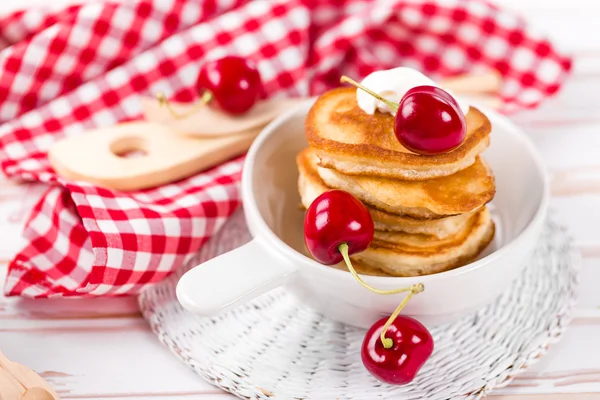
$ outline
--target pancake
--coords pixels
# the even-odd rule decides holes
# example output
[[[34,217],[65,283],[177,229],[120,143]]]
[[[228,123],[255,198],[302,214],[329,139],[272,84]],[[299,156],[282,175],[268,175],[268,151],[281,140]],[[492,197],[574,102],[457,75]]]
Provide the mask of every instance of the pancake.
[[[373,219],[375,229],[379,231],[402,232],[430,235],[434,237],[441,238],[458,233],[465,225],[474,213],[466,213],[454,216],[429,220],[417,219],[404,215],[397,215],[388,213],[366,205]],[[312,154],[311,149],[305,149],[297,155],[297,164],[299,172],[299,176],[298,187],[303,206],[307,209],[316,197],[331,189],[321,178],[317,172],[316,158]]]
[[[328,91],[319,97],[310,110],[305,122],[305,133],[310,146],[316,150],[320,166],[336,170],[347,175],[367,175],[408,180],[424,180],[451,175],[472,165],[480,153],[488,147],[491,125],[486,116],[473,106],[466,115],[467,129],[466,138],[460,147],[450,152],[438,155],[426,156],[413,153],[402,146],[396,138],[393,130],[394,120],[393,115],[377,112],[373,115],[367,114],[357,106],[355,88],[339,88]]]
[[[417,234],[423,234],[440,238],[457,233],[465,226],[469,219],[476,211],[452,216],[434,219],[417,219],[404,215],[397,215],[391,214],[378,210],[367,205],[367,207],[373,219],[376,230],[384,232],[403,232]]]
[[[353,176],[341,174],[335,170],[317,167],[318,173],[328,187],[347,191],[368,205],[391,214],[406,215],[419,219],[431,219],[471,212],[477,210],[493,199],[495,192],[495,182],[491,171],[481,158],[477,157],[475,163],[471,166],[450,176],[424,181],[411,181],[363,176]]]
[[[477,257],[492,240],[495,232],[495,226],[488,209],[485,207],[473,216],[463,231],[451,237],[439,240],[425,235],[409,235],[401,233],[382,234],[378,232],[370,246],[366,251],[352,255],[352,260],[357,262],[362,268],[369,267],[371,272],[379,269],[388,274],[395,276],[417,276],[437,273],[465,265]]]

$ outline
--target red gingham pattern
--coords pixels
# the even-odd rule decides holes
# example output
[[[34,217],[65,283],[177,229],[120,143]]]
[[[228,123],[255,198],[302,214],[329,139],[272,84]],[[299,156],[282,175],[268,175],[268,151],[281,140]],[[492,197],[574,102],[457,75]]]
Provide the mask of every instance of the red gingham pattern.
[[[0,123],[14,118],[76,88],[82,84],[117,67],[172,35],[237,6],[241,1],[218,2],[214,1],[193,2],[180,0],[170,1],[137,1],[84,6],[79,5],[60,10],[48,10],[47,14],[35,9],[19,13],[0,22],[0,44],[13,46],[0,54],[0,65],[3,69],[3,78],[0,82]]]
[[[336,0],[332,1],[290,0],[251,1],[135,0],[122,3],[94,3],[57,10],[19,12],[0,20],[0,44],[12,44],[0,52],[0,159],[1,168],[9,177],[46,182],[51,186],[31,214],[24,231],[27,244],[10,264],[5,290],[7,294],[34,297],[120,295],[137,293],[145,285],[159,281],[181,265],[215,232],[240,203],[238,187],[243,158],[239,158],[179,182],[140,192],[122,193],[61,179],[51,170],[46,157],[47,148],[60,137],[78,134],[89,128],[108,125],[140,117],[139,96],[162,91],[183,102],[197,98],[193,87],[202,61],[232,53],[256,60],[269,96],[308,96],[338,86],[340,74],[361,78],[372,71],[402,65],[413,66],[436,78],[486,67],[496,68],[506,79],[501,93],[507,111],[535,107],[541,100],[557,91],[571,68],[570,59],[559,54],[545,38],[529,28],[520,17],[481,1]]]

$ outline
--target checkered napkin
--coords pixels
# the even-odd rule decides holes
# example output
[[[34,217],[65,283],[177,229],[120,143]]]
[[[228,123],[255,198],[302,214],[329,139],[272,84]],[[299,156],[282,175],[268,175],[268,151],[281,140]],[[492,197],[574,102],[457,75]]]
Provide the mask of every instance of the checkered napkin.
[[[374,70],[405,65],[415,67],[436,78],[491,66],[503,74],[505,81],[501,95],[508,111],[533,107],[558,89],[571,67],[571,60],[557,53],[551,43],[528,26],[522,18],[482,1],[356,0],[319,1],[315,0],[131,0],[119,3],[109,1],[76,6],[19,12],[0,19],[0,106],[0,164],[5,174],[16,179],[46,182],[49,189],[34,208],[23,232],[27,243],[10,264],[5,288],[7,295],[36,297],[127,295],[137,293],[147,285],[160,281],[198,250],[240,204],[239,182],[243,158],[238,158],[184,180],[152,189],[127,194],[59,178],[50,167],[46,157],[47,147],[62,137],[79,134],[87,129],[141,117],[139,97],[162,91],[178,101],[192,101],[198,97],[193,87],[202,61],[236,53],[256,61],[269,96],[309,96],[337,86],[342,73],[360,79]]]

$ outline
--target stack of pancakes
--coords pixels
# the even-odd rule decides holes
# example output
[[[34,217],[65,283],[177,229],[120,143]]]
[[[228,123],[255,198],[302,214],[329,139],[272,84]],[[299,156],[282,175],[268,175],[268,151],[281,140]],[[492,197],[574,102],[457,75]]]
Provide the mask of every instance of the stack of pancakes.
[[[310,146],[297,156],[299,175],[298,187],[304,207],[309,207],[313,200],[325,191],[336,189],[347,191],[363,202],[371,213],[375,227],[375,234],[371,245],[366,251],[351,256],[356,268],[362,274],[400,276],[415,276],[436,273],[464,265],[474,259],[493,239],[495,228],[486,204],[494,198],[495,182],[491,171],[479,154],[488,147],[491,125],[485,115],[472,106],[466,116],[467,134],[461,146],[453,151],[439,155],[427,156],[412,153],[399,143],[394,133],[394,116],[378,112],[371,116],[359,108],[356,101],[356,91],[352,88],[340,88],[328,92],[319,97],[308,114],[305,125],[306,135]]]

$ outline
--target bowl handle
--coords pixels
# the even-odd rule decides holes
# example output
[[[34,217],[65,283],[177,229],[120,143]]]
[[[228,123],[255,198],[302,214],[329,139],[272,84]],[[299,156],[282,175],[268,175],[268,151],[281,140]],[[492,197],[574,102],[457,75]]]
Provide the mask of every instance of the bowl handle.
[[[182,306],[189,311],[205,316],[212,316],[246,302],[257,296],[273,289],[286,283],[296,270],[289,261],[277,256],[259,239],[255,239],[250,242],[236,249],[218,256],[191,269],[180,278],[176,290],[177,297]]]

